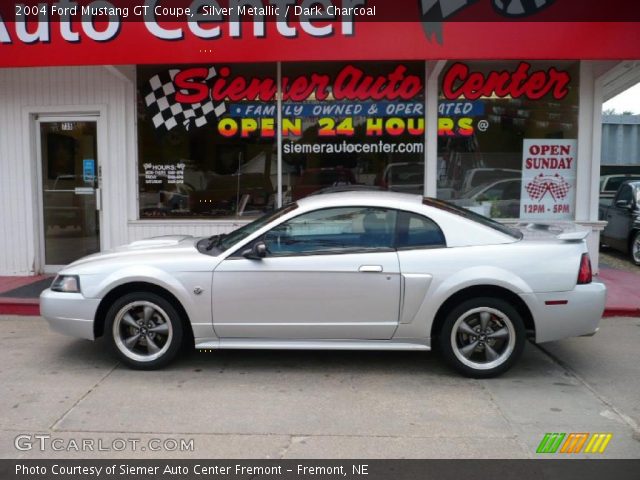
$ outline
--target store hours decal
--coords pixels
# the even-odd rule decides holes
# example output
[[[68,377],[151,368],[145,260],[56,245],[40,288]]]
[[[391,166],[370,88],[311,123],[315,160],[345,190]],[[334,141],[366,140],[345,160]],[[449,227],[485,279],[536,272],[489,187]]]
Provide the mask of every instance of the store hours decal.
[[[572,220],[574,216],[575,204],[576,169],[576,155],[577,143],[576,139],[564,140],[538,139],[524,139],[523,144],[523,158],[521,204],[521,219]]]

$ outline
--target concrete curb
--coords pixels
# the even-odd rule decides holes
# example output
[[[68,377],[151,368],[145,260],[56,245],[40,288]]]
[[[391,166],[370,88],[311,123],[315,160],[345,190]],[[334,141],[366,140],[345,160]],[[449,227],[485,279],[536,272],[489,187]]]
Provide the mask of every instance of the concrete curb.
[[[640,309],[628,308],[619,308],[613,307],[611,308],[606,308],[603,314],[603,318],[612,317],[640,317]]]
[[[5,297],[0,299],[0,314],[7,315],[40,316],[39,299],[33,299],[15,298]]]

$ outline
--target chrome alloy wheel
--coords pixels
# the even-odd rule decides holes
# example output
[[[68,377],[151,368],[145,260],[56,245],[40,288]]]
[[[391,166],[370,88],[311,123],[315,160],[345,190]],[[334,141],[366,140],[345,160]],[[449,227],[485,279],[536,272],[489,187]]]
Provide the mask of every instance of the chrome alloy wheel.
[[[112,327],[113,338],[117,347],[126,357],[139,362],[150,362],[160,357],[169,349],[173,336],[173,328],[167,313],[157,305],[148,301],[135,301],[122,307],[116,315]]]
[[[516,344],[516,334],[512,321],[501,311],[487,307],[479,307],[466,312],[457,319],[452,329],[450,339],[453,352],[459,361],[468,367],[479,370],[487,370],[495,368],[507,361],[513,352]]]

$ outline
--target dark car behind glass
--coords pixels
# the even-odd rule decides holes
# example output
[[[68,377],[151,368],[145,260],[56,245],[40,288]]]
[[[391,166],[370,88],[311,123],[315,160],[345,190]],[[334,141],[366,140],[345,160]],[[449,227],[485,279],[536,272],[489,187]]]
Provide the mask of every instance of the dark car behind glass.
[[[618,189],[614,198],[609,206],[600,207],[599,218],[608,222],[601,235],[601,243],[620,251],[629,254],[631,259],[636,265],[640,265],[640,181],[625,181]]]

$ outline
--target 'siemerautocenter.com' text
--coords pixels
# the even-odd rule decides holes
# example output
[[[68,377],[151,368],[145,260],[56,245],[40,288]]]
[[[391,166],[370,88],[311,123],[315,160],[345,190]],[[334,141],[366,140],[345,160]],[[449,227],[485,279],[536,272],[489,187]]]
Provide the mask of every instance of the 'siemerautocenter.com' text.
[[[32,450],[62,452],[88,452],[101,451],[105,452],[136,451],[170,451],[186,452],[195,450],[194,439],[176,438],[153,438],[149,439],[131,438],[115,438],[111,439],[93,438],[67,438],[53,437],[49,434],[22,434],[15,437],[14,442],[15,448],[20,451],[28,451]]]
[[[409,153],[424,153],[424,143],[388,143],[381,141],[374,143],[351,143],[344,141],[340,143],[317,144],[319,143],[309,144],[302,144],[298,143],[292,144],[287,143],[283,145],[283,151],[285,154],[306,153],[322,154],[343,153],[396,153],[400,154]]]

